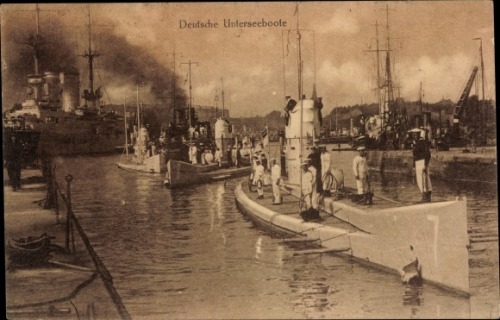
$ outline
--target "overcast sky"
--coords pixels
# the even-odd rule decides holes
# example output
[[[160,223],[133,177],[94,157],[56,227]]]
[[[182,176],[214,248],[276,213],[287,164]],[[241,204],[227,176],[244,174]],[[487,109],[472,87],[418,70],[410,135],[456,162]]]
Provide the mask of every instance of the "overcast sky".
[[[90,4],[94,24],[111,24],[115,33],[126,38],[129,43],[143,48],[162,65],[172,67],[174,47],[176,54],[176,73],[185,79],[188,72],[187,61],[198,62],[192,68],[193,100],[196,105],[213,105],[215,96],[223,81],[225,104],[233,116],[264,115],[273,110],[283,110],[285,94],[297,97],[297,44],[295,31],[298,17],[301,35],[304,93],[310,97],[315,80],[318,96],[322,96],[327,112],[336,105],[349,105],[376,101],[374,90],[377,76],[375,52],[367,51],[376,49],[376,22],[378,26],[380,49],[387,48],[386,2],[308,2],[300,3],[297,16],[296,2],[264,3],[210,3]],[[482,37],[487,99],[495,99],[493,1],[390,1],[388,11],[394,73],[400,96],[406,100],[418,100],[420,82],[423,86],[425,102],[437,102],[443,98],[457,101],[474,64],[479,66],[479,42],[472,39]],[[58,16],[68,24],[85,24],[86,5],[82,4],[42,4],[39,9],[60,9]],[[224,27],[224,21],[274,22],[272,27]],[[134,93],[108,87],[110,94],[120,95],[118,102],[128,95],[132,98]],[[186,23],[210,22],[211,28],[188,28]],[[14,5],[2,5],[3,13],[21,8]],[[21,9],[33,9],[34,5],[25,5]],[[385,60],[385,52],[381,52],[381,60]],[[106,52],[105,46],[99,51]]]

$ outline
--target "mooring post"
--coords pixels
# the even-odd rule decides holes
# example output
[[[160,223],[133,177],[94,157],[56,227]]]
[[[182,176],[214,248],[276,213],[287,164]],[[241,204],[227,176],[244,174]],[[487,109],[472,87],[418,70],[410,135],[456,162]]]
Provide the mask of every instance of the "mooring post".
[[[71,194],[71,182],[73,178],[71,175],[66,175],[65,179],[67,183],[67,196],[66,194],[67,202],[67,206],[66,227],[66,232],[65,247],[67,251],[70,251],[70,236],[72,219],[72,215]]]

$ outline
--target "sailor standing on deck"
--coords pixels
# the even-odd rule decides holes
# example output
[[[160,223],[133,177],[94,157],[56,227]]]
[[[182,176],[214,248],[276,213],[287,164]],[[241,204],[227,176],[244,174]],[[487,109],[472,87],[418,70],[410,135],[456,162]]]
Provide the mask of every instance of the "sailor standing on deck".
[[[257,199],[263,199],[264,197],[263,185],[264,167],[258,159],[255,164],[257,165],[255,170],[254,181],[257,186],[257,189],[258,195]]]
[[[317,184],[318,178],[318,170],[317,168],[309,158],[307,161],[308,165],[307,169],[310,173],[311,172],[313,180],[312,183],[311,202],[311,206],[316,209],[318,207],[319,203],[318,182]]]
[[[301,166],[303,171],[302,174],[302,195],[304,199],[306,206],[306,210],[312,207],[312,196],[314,188],[315,179],[310,169],[313,166],[310,166],[309,161],[304,161]]]
[[[226,158],[229,165],[229,167],[232,167],[233,166],[232,155],[232,148],[231,144],[228,144],[226,154]]]
[[[239,167],[240,167],[241,163],[241,145],[239,145],[237,146],[236,155],[236,166]]]
[[[308,157],[309,160],[311,165],[315,169],[311,169],[313,173],[315,180],[315,184],[314,191],[317,193],[321,193],[323,192],[322,185],[322,167],[321,154],[319,149],[317,145],[317,140],[314,141],[315,145],[311,148],[312,152]]]
[[[321,153],[320,157],[321,159],[322,179],[322,187],[323,191],[330,191],[325,189],[327,189],[331,186],[326,186],[325,184],[327,175],[330,174],[331,164],[331,157],[329,152],[327,151],[326,146],[322,146],[321,149]]]
[[[215,152],[215,158],[216,164],[217,162],[220,169],[222,165],[222,159],[223,155],[221,149],[217,147],[216,151]]]
[[[253,155],[251,161],[251,165],[252,169],[249,178],[249,190],[252,191],[252,186],[255,186],[255,173],[257,166],[257,162],[259,158],[257,155]]]
[[[373,194],[372,195],[369,181],[368,168],[366,157],[365,147],[361,146],[356,149],[360,153],[353,159],[353,170],[356,181],[358,194],[360,203],[369,205],[373,204],[372,200]]]
[[[430,161],[431,155],[429,143],[425,138],[425,131],[421,131],[419,140],[416,143],[413,150],[414,164],[416,176],[417,184],[422,194],[422,202],[431,202],[431,196],[432,188],[428,166]]]
[[[191,162],[193,164],[197,164],[197,148],[195,144],[193,143],[191,143],[190,149],[189,153]]]
[[[273,194],[273,205],[277,205],[281,204],[281,191],[279,186],[281,179],[281,168],[277,163],[276,159],[274,158],[270,160],[271,164],[271,178]]]

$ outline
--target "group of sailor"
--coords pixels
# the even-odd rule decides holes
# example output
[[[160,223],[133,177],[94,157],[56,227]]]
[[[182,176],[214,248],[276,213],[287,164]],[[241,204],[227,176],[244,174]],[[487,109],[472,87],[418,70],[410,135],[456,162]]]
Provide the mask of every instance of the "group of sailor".
[[[332,188],[333,180],[339,181],[343,182],[343,174],[341,170],[336,170],[337,177],[335,177],[332,169],[331,156],[324,146],[320,147],[316,145],[312,148],[313,152],[310,155],[307,160],[302,163],[302,190],[307,208],[318,208],[320,200],[319,194],[329,193]],[[258,199],[264,199],[264,194],[263,187],[271,183],[273,192],[273,205],[280,205],[282,201],[280,186],[282,181],[281,176],[282,170],[276,159],[272,158],[268,167],[267,164],[267,158],[264,152],[257,145],[255,153],[252,160],[252,171],[249,183],[251,191],[253,186],[257,188]]]
[[[258,195],[257,199],[264,199],[264,191],[263,189],[264,185],[268,185],[270,181],[272,186],[273,196],[273,205],[278,205],[282,203],[281,190],[280,191],[281,177],[281,168],[274,157],[269,162],[269,167],[264,166],[267,164],[267,160],[264,154],[259,155],[255,155],[253,158],[252,165],[253,168],[249,183],[251,188],[256,185]]]
[[[191,126],[189,127],[188,132],[188,138],[191,139],[197,139],[201,137],[207,137],[208,133],[207,127],[203,125],[196,125],[195,127]]]
[[[195,143],[191,143],[189,147],[188,153],[189,157],[189,162],[192,164],[197,164],[199,163],[203,165],[208,164],[215,162],[218,162],[220,167],[220,157],[218,158],[220,153],[220,149],[218,147],[215,151],[215,155],[210,148],[205,149],[202,142],[199,149]]]
[[[334,181],[338,184],[334,187],[338,189],[339,183],[343,183],[343,171],[336,169],[337,170],[332,169],[331,154],[326,150],[326,146],[312,146],[312,152],[302,164],[302,193],[307,209],[310,208],[318,209],[320,202],[320,195],[330,194],[331,191],[334,186]]]
[[[201,164],[203,165],[213,163],[217,163],[220,169],[222,166],[226,156],[226,163],[230,166],[235,166],[239,167],[242,161],[241,146],[236,146],[236,145],[232,147],[229,145],[225,156],[223,152],[220,147],[215,147],[215,150],[213,151],[209,148],[205,148],[204,143],[200,143],[198,148],[195,143],[190,143],[188,151],[188,161],[192,164]]]
[[[302,172],[302,194],[307,208],[318,209],[321,195],[329,194],[331,190],[339,190],[343,185],[343,171],[332,168],[331,156],[324,146],[319,147],[315,145],[307,160],[301,164]],[[252,161],[252,171],[249,182],[251,191],[253,186],[257,188],[258,199],[264,199],[263,186],[271,183],[273,192],[273,200],[272,204],[277,205],[282,203],[280,187],[281,181],[281,168],[274,157],[270,161],[270,166],[267,166],[267,159],[262,149],[257,146]],[[422,131],[413,149],[414,165],[417,183],[422,195],[422,202],[430,202],[432,189],[428,168],[429,162],[431,157],[429,144],[425,137],[425,131]],[[354,158],[352,164],[353,174],[356,181],[357,193],[353,198],[354,202],[366,205],[372,205],[374,194],[371,187],[366,147],[362,146],[357,148],[358,153]],[[333,183],[338,184],[333,187]]]
[[[278,205],[282,203],[281,190],[280,191],[281,177],[281,168],[276,159],[272,157],[268,163],[268,156],[264,149],[263,143],[259,141],[255,145],[255,147],[251,148],[250,152],[252,156],[252,171],[249,180],[250,191],[254,185],[257,189],[258,199],[264,199],[264,185],[272,184],[273,196],[273,205]]]

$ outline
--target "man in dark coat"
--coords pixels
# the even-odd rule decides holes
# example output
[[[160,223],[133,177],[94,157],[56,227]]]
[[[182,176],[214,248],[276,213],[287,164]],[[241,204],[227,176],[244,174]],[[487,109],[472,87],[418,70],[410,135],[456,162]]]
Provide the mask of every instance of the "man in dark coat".
[[[14,134],[7,141],[6,148],[5,163],[8,173],[10,183],[14,191],[21,190],[21,177],[22,155],[22,146],[20,141]]]
[[[422,194],[422,202],[430,202],[431,200],[432,185],[431,185],[429,169],[429,164],[431,157],[429,142],[425,138],[425,131],[422,131],[419,139],[416,143],[413,150],[414,165],[416,177],[417,184]]]
[[[316,180],[316,190],[318,193],[322,193],[323,191],[321,179],[322,178],[321,161],[321,153],[318,147],[317,146],[313,146],[312,148],[312,152],[308,157],[310,160],[311,165],[316,169],[317,173],[315,178]]]

